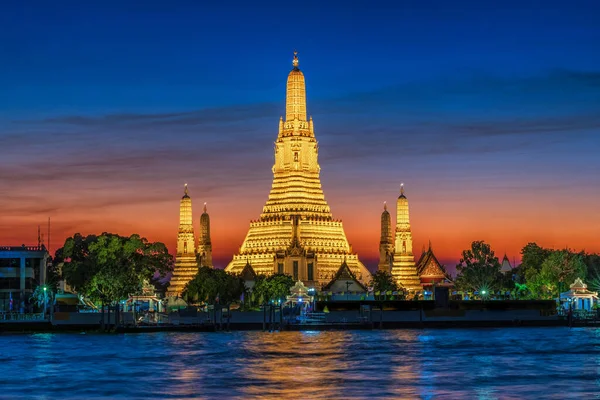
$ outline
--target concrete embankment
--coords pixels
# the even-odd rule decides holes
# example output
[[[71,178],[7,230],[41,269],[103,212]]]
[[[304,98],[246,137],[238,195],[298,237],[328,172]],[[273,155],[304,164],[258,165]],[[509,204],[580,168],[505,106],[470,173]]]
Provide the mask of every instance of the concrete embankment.
[[[130,313],[120,313],[117,325],[113,314],[111,314],[110,325],[114,331],[127,333],[136,332],[176,331],[197,332],[211,332],[223,330],[339,330],[452,328],[492,327],[568,326],[568,320],[533,309],[513,310],[494,310],[482,309],[478,310],[450,309],[384,310],[383,312],[377,309],[342,310],[336,310],[326,313],[320,313],[318,319],[308,320],[299,319],[277,309],[272,314],[261,311],[247,312],[232,311],[229,317],[224,313],[183,312],[163,315],[158,323],[139,322],[134,325],[134,316]],[[54,313],[52,321],[5,321],[0,324],[0,332],[53,332],[98,331],[101,326],[102,313]],[[105,313],[105,325],[109,325],[109,321]],[[589,325],[595,324],[590,320]]]

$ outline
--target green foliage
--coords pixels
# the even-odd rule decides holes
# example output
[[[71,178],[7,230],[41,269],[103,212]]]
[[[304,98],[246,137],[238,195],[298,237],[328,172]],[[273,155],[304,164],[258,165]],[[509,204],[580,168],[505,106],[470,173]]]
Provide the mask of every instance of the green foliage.
[[[518,268],[517,275],[518,273],[521,282],[526,282],[528,274],[530,276],[540,271],[543,263],[552,252],[552,250],[543,248],[538,245],[534,242],[531,242],[522,248],[521,253],[522,257],[521,264]]]
[[[269,276],[260,275],[256,277],[255,285],[252,291],[252,302],[255,304],[265,304],[273,300],[280,300],[284,301],[286,297],[290,294],[290,289],[295,283],[292,277],[286,274],[274,274]]]
[[[462,251],[462,256],[459,263],[456,268],[458,273],[455,282],[457,289],[464,291],[486,291],[486,293],[492,293],[502,288],[504,276],[500,271],[501,265],[490,246],[483,241],[473,241],[470,249]]]
[[[91,235],[84,237],[78,233],[67,239],[62,249],[56,251],[63,260],[62,274],[67,283],[79,293],[95,301],[110,303],[140,293],[145,281],[150,281],[157,273],[162,277],[172,268],[173,260],[165,245],[159,242],[152,243],[136,234],[126,237],[108,233],[104,233],[99,236]]]
[[[585,254],[583,258],[587,268],[587,274],[586,281],[590,290],[598,292],[600,289],[600,255],[593,253],[595,254]]]
[[[585,279],[587,268],[584,260],[584,256],[580,253],[575,253],[567,249],[558,251],[551,251],[542,264],[539,270],[529,269],[526,274],[527,285],[531,291],[533,296],[537,298],[549,299],[558,297],[559,293],[567,290],[570,284],[574,282],[577,277]]]
[[[199,269],[196,275],[185,287],[182,296],[188,303],[204,303],[213,304],[217,303],[227,305],[239,300],[246,291],[243,278],[235,274],[231,274],[220,269],[215,269],[204,266]]]
[[[31,302],[39,308],[43,308],[45,303],[48,307],[53,304],[54,298],[54,291],[47,285],[38,285],[30,297]],[[46,290],[43,288],[46,287]]]
[[[398,291],[400,288],[398,284],[391,274],[385,271],[378,271],[372,275],[372,279],[368,285],[374,288],[372,289],[376,292]]]

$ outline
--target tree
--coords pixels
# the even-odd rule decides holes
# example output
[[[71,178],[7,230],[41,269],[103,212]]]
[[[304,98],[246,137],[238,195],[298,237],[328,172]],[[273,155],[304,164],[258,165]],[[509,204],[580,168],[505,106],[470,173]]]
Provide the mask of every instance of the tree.
[[[527,275],[531,276],[541,270],[541,266],[548,256],[552,253],[552,249],[546,249],[541,247],[534,242],[530,242],[522,248],[521,252],[522,258],[521,263],[516,272],[519,278],[520,283],[527,282]]]
[[[383,294],[383,298],[386,297],[388,292],[402,292],[402,294],[399,294],[399,299],[404,299],[404,292],[400,286],[390,273],[386,271],[378,271],[372,275],[372,279],[369,283],[369,286],[373,287],[373,292]]]
[[[459,263],[456,268],[458,273],[455,282],[458,289],[465,291],[479,291],[481,295],[485,296],[501,288],[503,276],[500,270],[501,265],[490,246],[483,241],[473,241],[470,249],[462,251],[462,256]]]
[[[554,298],[558,297],[559,293],[567,288],[576,278],[585,278],[587,269],[582,253],[574,253],[566,248],[565,250],[553,251],[544,261],[539,272],[535,273],[532,272],[528,274],[528,280],[527,284],[537,298]]]
[[[274,275],[267,276],[261,275],[257,276],[254,287],[252,291],[252,300],[254,304],[265,304],[273,300],[284,300],[290,293],[290,289],[295,283],[292,277],[286,274],[272,274]]]
[[[228,306],[232,303],[239,300],[246,290],[244,280],[236,274],[231,274],[220,269],[214,269],[206,266],[200,268],[194,278],[186,284],[182,294],[183,298],[190,303],[204,303],[213,304],[217,303]]]
[[[159,242],[152,243],[136,234],[126,237],[108,233],[103,233],[99,236],[91,235],[84,237],[78,233],[67,239],[62,249],[58,249],[63,260],[62,274],[67,283],[79,293],[93,300],[108,304],[140,293],[145,281],[149,281],[157,275],[163,276],[172,269],[173,259],[164,244]]]
[[[45,305],[47,307],[52,305],[54,300],[54,291],[49,286],[45,285],[38,285],[30,297],[31,302],[39,308],[43,309]]]
[[[390,273],[386,271],[378,271],[372,275],[372,279],[369,283],[369,286],[373,287],[374,291],[384,292],[391,291],[399,291],[399,285]]]
[[[596,291],[600,291],[600,255],[595,253],[590,254],[586,254],[583,256],[587,269],[586,283],[589,285],[590,290]]]

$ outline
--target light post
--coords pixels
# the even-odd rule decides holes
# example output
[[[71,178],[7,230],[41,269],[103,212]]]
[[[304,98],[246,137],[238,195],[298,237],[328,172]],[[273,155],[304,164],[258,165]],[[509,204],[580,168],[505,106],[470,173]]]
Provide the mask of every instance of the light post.
[[[43,316],[44,320],[46,318],[47,302],[47,287],[45,286],[43,287],[44,295],[44,312]]]

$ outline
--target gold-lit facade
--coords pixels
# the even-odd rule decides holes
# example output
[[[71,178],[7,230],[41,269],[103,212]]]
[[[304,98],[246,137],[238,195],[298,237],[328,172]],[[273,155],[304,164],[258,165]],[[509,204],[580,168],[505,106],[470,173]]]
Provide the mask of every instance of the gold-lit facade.
[[[401,184],[401,193],[397,200],[395,237],[392,243],[392,237],[391,218],[386,206],[384,208],[381,219],[380,259],[378,270],[389,271],[399,284],[405,289],[412,293],[420,292],[422,289],[421,281],[416,268],[413,250],[412,234],[409,216],[409,208],[408,201],[404,193],[404,186]]]
[[[196,243],[193,225],[192,208],[192,202],[186,183],[184,191],[184,195],[180,202],[180,220],[177,241],[177,248],[174,269],[167,292],[167,296],[180,296],[186,284],[196,276],[199,266],[208,266],[212,267],[212,248],[210,238],[210,222],[205,205],[203,214],[200,219],[200,238],[198,248],[196,248]]]
[[[330,209],[325,199],[320,180],[320,167],[318,163],[318,143],[315,137],[312,118],[307,118],[305,78],[298,65],[298,58],[295,52],[292,71],[288,75],[286,93],[286,118],[279,121],[279,132],[274,148],[273,182],[270,193],[259,219],[250,223],[250,228],[239,250],[227,267],[227,271],[239,273],[248,262],[257,274],[288,273],[295,279],[319,287],[329,282],[345,260],[351,270],[361,282],[369,282],[370,274],[352,249],[346,237],[341,221],[333,219]]]

